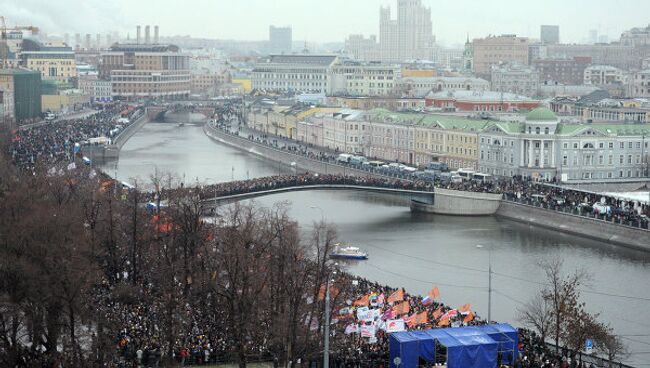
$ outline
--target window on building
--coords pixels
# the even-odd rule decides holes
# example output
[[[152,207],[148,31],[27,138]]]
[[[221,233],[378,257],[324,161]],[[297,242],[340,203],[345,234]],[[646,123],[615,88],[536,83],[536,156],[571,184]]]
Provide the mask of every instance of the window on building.
[[[562,164],[563,166],[567,166],[568,162],[568,158],[565,154],[563,157]]]
[[[550,131],[550,130],[547,126],[545,129],[545,134],[548,135]]]
[[[540,127],[536,127],[535,129],[535,133],[538,134],[540,134]]]

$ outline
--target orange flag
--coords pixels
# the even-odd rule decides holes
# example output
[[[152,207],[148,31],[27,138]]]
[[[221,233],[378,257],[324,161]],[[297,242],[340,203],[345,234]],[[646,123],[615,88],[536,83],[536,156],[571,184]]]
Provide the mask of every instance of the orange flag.
[[[468,315],[464,318],[463,322],[466,323],[471,322],[474,318],[474,316],[472,312],[470,311]]]
[[[368,306],[369,304],[369,295],[366,295],[354,302],[353,306]]]
[[[410,310],[410,306],[408,302],[404,301],[406,302],[403,302],[394,306],[393,308],[393,312],[397,315],[408,314]]]
[[[470,312],[470,303],[462,305],[459,309],[459,312],[462,314],[464,314],[468,312]]]
[[[425,311],[420,313],[415,316],[415,323],[418,324],[424,324],[428,323],[428,319],[427,312]]]
[[[318,299],[322,301],[323,299],[324,301],[326,293],[326,289],[325,285],[321,285],[318,296]],[[336,297],[339,293],[339,289],[332,285],[330,285],[330,298],[336,298]]]
[[[434,287],[430,292],[429,290],[429,294],[428,294],[431,299],[434,300],[438,298],[439,298],[440,294],[438,287]]]
[[[447,326],[451,323],[450,322],[449,318],[445,318],[441,320],[440,320],[437,325],[440,327]]]
[[[388,303],[392,303],[400,301],[402,301],[404,297],[404,290],[401,288],[400,288],[389,296],[387,300]]]
[[[440,307],[434,311],[432,315],[433,319],[436,320],[443,314],[442,311],[442,307]]]

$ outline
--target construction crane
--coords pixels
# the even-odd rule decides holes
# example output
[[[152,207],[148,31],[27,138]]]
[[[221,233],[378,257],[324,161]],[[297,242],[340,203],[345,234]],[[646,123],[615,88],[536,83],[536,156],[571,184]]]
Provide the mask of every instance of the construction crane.
[[[7,43],[8,33],[6,32],[13,31],[24,31],[22,30],[30,31],[33,35],[38,34],[40,28],[33,26],[22,26],[6,27],[6,21],[4,16],[0,16],[0,33],[1,31],[0,40],[0,68],[8,68],[8,53],[9,51]]]

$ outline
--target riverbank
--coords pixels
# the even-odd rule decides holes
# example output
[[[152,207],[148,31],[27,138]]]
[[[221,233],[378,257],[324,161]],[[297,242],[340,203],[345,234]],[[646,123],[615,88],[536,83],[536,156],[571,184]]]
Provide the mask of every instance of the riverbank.
[[[493,212],[496,216],[528,224],[621,246],[647,251],[650,251],[650,231],[592,218],[502,200]],[[272,161],[291,166],[293,162],[297,168],[307,171],[324,174],[374,176],[382,176],[365,171],[320,161],[297,154],[282,150],[238,136],[230,134],[206,124],[203,129],[207,136],[218,142],[259,156]],[[414,210],[420,210],[423,206],[415,205]]]

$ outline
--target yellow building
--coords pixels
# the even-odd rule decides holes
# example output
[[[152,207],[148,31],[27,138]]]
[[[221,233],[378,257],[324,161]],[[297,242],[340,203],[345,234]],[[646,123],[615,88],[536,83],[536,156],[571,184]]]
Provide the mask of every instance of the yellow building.
[[[423,78],[436,77],[437,75],[437,71],[432,69],[414,69],[404,68],[401,70],[401,74],[402,78],[415,77],[425,77]]]
[[[77,77],[77,70],[74,51],[70,47],[64,46],[45,46],[30,40],[25,40],[23,44],[23,49],[21,53],[21,62],[24,67],[32,70],[39,71],[43,80],[55,80],[63,82],[67,82],[72,78]]]
[[[248,93],[251,92],[252,88],[252,80],[248,78],[233,78],[231,82],[235,84],[239,84],[242,86],[243,90],[244,93]]]
[[[66,111],[76,111],[89,104],[90,96],[88,95],[77,93],[72,94],[46,95],[41,95],[41,106],[42,112],[51,111],[55,112]]]

